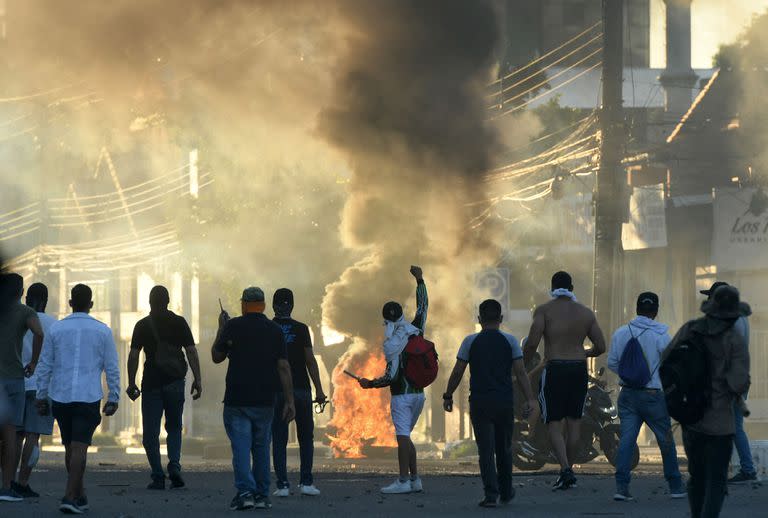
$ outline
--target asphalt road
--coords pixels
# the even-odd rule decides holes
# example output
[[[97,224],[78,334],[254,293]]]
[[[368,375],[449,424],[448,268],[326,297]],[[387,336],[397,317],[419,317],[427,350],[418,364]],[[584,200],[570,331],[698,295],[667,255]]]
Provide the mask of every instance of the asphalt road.
[[[555,470],[533,473],[516,473],[514,479],[517,495],[510,507],[480,510],[476,505],[483,493],[475,463],[464,461],[424,461],[422,465],[425,493],[416,495],[381,496],[378,489],[392,481],[395,471],[395,463],[387,460],[342,461],[324,460],[319,463],[315,483],[324,493],[318,497],[301,497],[296,495],[285,499],[273,499],[274,505],[272,511],[247,511],[282,516],[303,516],[345,518],[352,516],[381,517],[494,515],[536,517],[583,516],[618,517],[688,517],[686,500],[670,500],[658,464],[642,465],[632,484],[632,492],[637,500],[629,503],[612,501],[614,486],[610,466],[592,463],[577,470],[580,487],[564,492],[551,492],[550,485],[555,479]],[[92,517],[199,517],[238,515],[228,510],[228,504],[234,493],[231,469],[225,463],[205,463],[200,460],[188,461],[185,470],[188,489],[159,492],[145,490],[149,475],[137,457],[136,462],[92,459],[86,481]],[[41,499],[15,504],[0,504],[0,516],[26,518],[60,516],[57,507],[64,485],[64,474],[59,458],[49,458],[33,476],[32,486],[42,494]],[[768,485],[755,484],[731,488],[722,517],[764,516],[768,505]]]

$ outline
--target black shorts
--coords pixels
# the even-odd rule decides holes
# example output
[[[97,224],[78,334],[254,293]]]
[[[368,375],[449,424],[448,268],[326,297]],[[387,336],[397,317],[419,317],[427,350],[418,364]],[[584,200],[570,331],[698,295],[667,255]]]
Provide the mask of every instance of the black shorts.
[[[62,442],[65,446],[73,442],[78,442],[90,445],[95,431],[101,421],[100,406],[100,401],[89,403],[76,402],[68,403],[60,403],[53,401],[52,406],[52,412],[58,424],[61,435]]]
[[[542,373],[540,381],[540,387],[538,399],[541,406],[542,418],[545,422],[559,421],[565,418],[580,419],[583,415],[585,399],[587,394],[588,376],[587,364],[586,360],[551,360],[547,364]]]

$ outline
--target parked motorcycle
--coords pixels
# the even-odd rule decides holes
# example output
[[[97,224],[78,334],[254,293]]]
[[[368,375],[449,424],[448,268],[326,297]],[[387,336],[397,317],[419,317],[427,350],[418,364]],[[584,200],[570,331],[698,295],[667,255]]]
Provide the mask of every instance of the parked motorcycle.
[[[607,389],[607,382],[601,379],[605,371],[602,367],[595,377],[589,376],[589,383],[581,426],[581,448],[577,458],[571,461],[575,464],[583,464],[595,459],[602,451],[611,465],[615,466],[619,443],[620,433],[617,408],[610,395],[612,391]],[[513,463],[520,470],[538,470],[547,463],[558,464],[553,452],[552,452],[545,424],[538,420],[532,427],[527,421],[516,418],[513,447]],[[635,468],[639,462],[639,448],[635,444],[631,468]]]

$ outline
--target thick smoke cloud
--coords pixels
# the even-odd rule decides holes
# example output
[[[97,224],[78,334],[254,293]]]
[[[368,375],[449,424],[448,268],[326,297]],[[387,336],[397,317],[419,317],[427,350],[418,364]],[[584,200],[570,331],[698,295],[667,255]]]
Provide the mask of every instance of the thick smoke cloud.
[[[489,78],[497,43],[496,19],[491,2],[435,1],[414,2],[402,0],[370,2],[339,1],[345,47],[337,64],[332,98],[320,115],[319,133],[345,157],[353,172],[343,216],[342,237],[346,245],[365,253],[366,257],[346,270],[339,281],[329,286],[323,307],[325,322],[341,332],[371,340],[378,337],[381,304],[388,299],[404,300],[412,288],[407,271],[410,264],[423,263],[433,291],[432,321],[435,329],[446,331],[459,319],[466,330],[469,313],[465,313],[473,271],[492,248],[480,235],[473,235],[466,226],[471,214],[466,204],[481,193],[479,177],[489,167],[490,158],[497,145],[496,135],[486,122],[482,91]]]

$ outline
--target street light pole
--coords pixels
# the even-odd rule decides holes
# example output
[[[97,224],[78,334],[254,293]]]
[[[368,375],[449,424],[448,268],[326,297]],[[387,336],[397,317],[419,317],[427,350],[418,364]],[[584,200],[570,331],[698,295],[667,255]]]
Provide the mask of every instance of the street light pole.
[[[615,289],[617,278],[616,271],[621,259],[621,236],[623,187],[620,181],[620,172],[624,135],[622,88],[623,84],[623,22],[624,0],[603,0],[603,32],[602,105],[600,112],[601,140],[600,147],[600,163],[597,175],[594,196],[595,226],[595,239],[593,281],[593,307],[604,333],[612,333],[618,318],[614,311]]]

